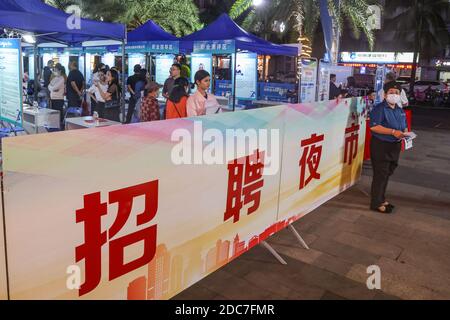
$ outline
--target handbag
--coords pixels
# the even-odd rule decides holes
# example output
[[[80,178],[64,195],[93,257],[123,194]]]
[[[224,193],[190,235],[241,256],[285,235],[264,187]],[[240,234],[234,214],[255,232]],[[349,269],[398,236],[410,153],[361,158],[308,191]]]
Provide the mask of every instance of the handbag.
[[[116,100],[112,100],[105,102],[105,109],[107,109],[120,108],[121,104],[121,102],[119,98],[118,89],[116,89]]]

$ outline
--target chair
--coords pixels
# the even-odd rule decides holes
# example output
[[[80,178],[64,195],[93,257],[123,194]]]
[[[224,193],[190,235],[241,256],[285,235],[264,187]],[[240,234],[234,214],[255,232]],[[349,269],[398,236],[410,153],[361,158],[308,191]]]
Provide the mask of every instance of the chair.
[[[82,108],[80,107],[69,107],[71,108],[67,108],[67,109],[64,116],[63,124],[65,125],[66,120],[68,116],[68,115],[72,115],[76,117],[81,117],[82,115]]]
[[[6,127],[2,121],[2,126],[5,126],[2,128],[0,128],[0,139],[6,137],[10,136],[13,132],[16,137],[18,132],[25,132],[24,128],[23,127],[15,126],[8,122],[7,123],[8,127],[7,125]],[[22,115],[20,110],[18,113],[17,119],[17,123],[21,121],[21,117]]]

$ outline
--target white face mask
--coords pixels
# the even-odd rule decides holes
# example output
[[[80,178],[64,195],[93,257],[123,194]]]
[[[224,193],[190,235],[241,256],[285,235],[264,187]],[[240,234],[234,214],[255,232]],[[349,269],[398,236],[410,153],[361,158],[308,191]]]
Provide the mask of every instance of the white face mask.
[[[388,94],[386,98],[386,101],[390,104],[399,104],[401,102],[401,98],[400,95],[394,94]]]

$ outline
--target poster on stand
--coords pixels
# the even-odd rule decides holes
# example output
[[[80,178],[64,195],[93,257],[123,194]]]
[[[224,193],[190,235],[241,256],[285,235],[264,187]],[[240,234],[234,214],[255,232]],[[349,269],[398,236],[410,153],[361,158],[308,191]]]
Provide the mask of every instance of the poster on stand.
[[[130,53],[128,57],[128,76],[132,76],[134,73],[134,67],[135,65],[139,65],[143,68],[145,68],[145,54],[135,53]]]
[[[237,53],[236,74],[236,95],[237,99],[246,100],[257,100],[257,81],[258,77],[257,66],[257,53]]]
[[[157,55],[156,57],[155,70],[155,81],[160,84],[163,85],[166,80],[170,75],[170,69],[171,67],[174,62],[174,56],[172,55]]]
[[[0,39],[0,119],[11,123],[15,125],[21,126],[22,124],[21,116],[22,112],[22,96],[23,92],[22,87],[22,64],[21,43],[20,39],[10,39]]]
[[[6,257],[5,246],[4,239],[4,234],[3,213],[4,215],[3,207],[3,203],[4,202],[0,201],[0,300],[4,300],[8,299],[7,284],[7,280]]]
[[[318,92],[318,101],[325,101],[329,100],[330,82],[330,63],[325,61],[321,60],[319,64],[319,71]]]
[[[302,58],[302,69],[300,90],[300,101],[303,103],[310,103],[316,101],[316,90],[317,74],[317,70],[318,64],[316,59],[310,59]]]
[[[191,56],[191,82],[195,84],[195,76],[196,72],[200,70],[204,70],[208,72],[211,76],[212,78],[212,54],[202,53],[193,53]],[[213,81],[211,81],[210,90],[211,93],[212,91],[212,85]],[[197,91],[195,87],[192,91],[193,92]]]

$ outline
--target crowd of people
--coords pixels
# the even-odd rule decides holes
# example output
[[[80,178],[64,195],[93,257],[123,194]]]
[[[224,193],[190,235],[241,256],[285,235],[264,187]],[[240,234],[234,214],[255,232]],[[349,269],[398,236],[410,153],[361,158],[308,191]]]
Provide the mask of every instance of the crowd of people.
[[[190,69],[186,68],[183,63],[174,62],[169,71],[169,76],[163,85],[151,81],[151,77],[147,69],[143,68],[139,65],[134,66],[134,74],[127,79],[126,88],[129,95],[126,113],[121,119],[122,86],[120,79],[120,73],[115,66],[111,68],[103,63],[96,64],[88,87],[83,75],[79,70],[76,60],[70,62],[68,75],[65,66],[50,60],[42,71],[43,89],[47,96],[49,107],[60,112],[61,129],[63,127],[65,118],[71,110],[76,109],[75,115],[89,115],[118,122],[131,123],[188,117],[204,115],[208,113],[217,113],[221,111],[220,105],[214,95],[207,93],[210,87],[211,75],[202,69],[195,74],[195,83],[191,84],[189,80],[190,74]],[[196,87],[195,94],[190,92]]]

